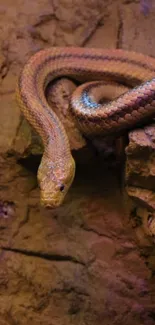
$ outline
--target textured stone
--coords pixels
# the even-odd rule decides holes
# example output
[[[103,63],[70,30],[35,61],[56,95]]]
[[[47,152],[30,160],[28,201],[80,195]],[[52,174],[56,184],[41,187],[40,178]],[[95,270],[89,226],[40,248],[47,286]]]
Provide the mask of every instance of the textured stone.
[[[149,314],[152,310],[149,293],[151,289],[149,285],[150,272],[139,255],[128,220],[128,213],[127,202],[125,196],[121,205],[122,194],[118,190],[118,180],[114,171],[108,172],[103,163],[97,165],[87,166],[78,168],[75,182],[63,206],[50,212],[39,208],[39,190],[33,186],[29,188],[31,172],[28,176],[20,165],[15,174],[19,176],[14,179],[14,170],[10,175],[10,190],[14,206],[9,201],[1,211],[0,223],[1,235],[0,241],[1,253],[0,288],[0,304],[1,308],[0,315],[2,320],[12,319],[16,323],[20,318],[20,324],[26,324],[31,321],[35,325],[45,322],[52,325],[53,319],[56,324],[73,324],[77,323],[84,324],[99,324],[103,318],[106,325],[109,321],[117,324],[117,319],[123,325],[128,314],[128,325],[133,322],[138,325],[142,319],[152,325],[154,324]],[[14,192],[15,181],[22,185],[22,193],[17,197],[18,186],[16,182],[16,192]],[[8,207],[8,215],[4,214]],[[104,166],[105,172],[101,172]]]
[[[142,129],[135,130],[129,134],[129,144],[126,150],[127,157],[126,168],[126,175],[127,191],[129,195],[133,198],[137,205],[148,209],[148,211],[155,212],[155,126],[153,123],[152,125],[145,127]]]

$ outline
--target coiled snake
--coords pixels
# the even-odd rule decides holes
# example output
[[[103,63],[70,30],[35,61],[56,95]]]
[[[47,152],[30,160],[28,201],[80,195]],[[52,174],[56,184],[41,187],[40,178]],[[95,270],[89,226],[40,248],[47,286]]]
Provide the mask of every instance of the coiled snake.
[[[52,48],[39,51],[28,60],[21,73],[19,78],[17,90],[17,100],[21,110],[28,121],[41,137],[44,145],[44,152],[41,163],[38,170],[38,180],[40,185],[41,195],[41,203],[47,207],[55,207],[61,204],[73,180],[75,171],[75,164],[70,151],[70,147],[67,135],[63,125],[56,115],[49,106],[45,97],[45,90],[49,82],[64,76],[77,80],[78,82],[97,81],[92,83],[88,83],[77,88],[71,99],[71,109],[74,117],[76,118],[78,126],[83,133],[90,136],[116,134],[132,128],[137,124],[145,122],[155,115],[155,59],[141,54],[119,50],[105,50],[85,48]],[[108,80],[116,81],[128,87],[132,88],[116,99],[106,104],[100,102],[102,95],[102,88],[107,86]],[[112,84],[107,87],[115,87]]]

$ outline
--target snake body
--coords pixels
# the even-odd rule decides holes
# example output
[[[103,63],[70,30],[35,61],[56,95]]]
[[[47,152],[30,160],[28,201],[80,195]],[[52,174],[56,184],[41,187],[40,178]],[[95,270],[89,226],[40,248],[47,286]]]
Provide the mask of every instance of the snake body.
[[[73,180],[75,172],[75,164],[71,154],[69,142],[64,127],[61,122],[46,101],[45,91],[49,82],[61,77],[68,77],[76,80],[81,83],[91,81],[97,82],[88,83],[77,88],[71,100],[71,107],[72,113],[76,119],[78,126],[84,134],[91,136],[116,134],[132,128],[138,124],[147,121],[155,115],[155,59],[138,53],[121,50],[105,50],[85,48],[52,48],[39,51],[31,57],[25,65],[19,77],[17,89],[17,100],[21,110],[28,121],[32,126],[40,135],[44,145],[44,152],[41,163],[38,170],[38,177],[41,193],[41,203],[47,207],[55,207],[61,204]],[[116,99],[106,104],[100,103],[101,91],[101,87],[108,84],[109,80],[113,80],[113,82],[119,82],[125,86],[133,88]]]

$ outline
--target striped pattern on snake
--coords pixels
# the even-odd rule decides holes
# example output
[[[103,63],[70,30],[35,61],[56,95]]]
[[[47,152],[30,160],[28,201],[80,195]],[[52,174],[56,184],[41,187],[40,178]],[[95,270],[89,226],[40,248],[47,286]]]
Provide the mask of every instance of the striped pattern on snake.
[[[44,152],[41,163],[38,170],[38,178],[41,194],[41,202],[44,206],[53,208],[61,204],[74,178],[75,170],[75,164],[70,151],[70,147],[67,135],[63,125],[57,116],[49,106],[46,99],[45,92],[47,86],[49,82],[61,77],[68,77],[81,83],[95,81],[93,83],[80,86],[73,94],[71,101],[71,109],[74,117],[76,118],[78,126],[83,133],[89,136],[119,134],[151,119],[155,114],[155,59],[138,53],[121,50],[105,50],[85,48],[52,48],[39,51],[28,60],[23,69],[19,78],[17,90],[17,100],[21,110],[28,121],[41,137],[44,145]],[[109,81],[121,83],[124,87],[131,88],[122,95],[108,103],[103,104],[100,100],[107,95],[102,95],[101,89],[107,91]],[[114,87],[113,83],[110,87]]]

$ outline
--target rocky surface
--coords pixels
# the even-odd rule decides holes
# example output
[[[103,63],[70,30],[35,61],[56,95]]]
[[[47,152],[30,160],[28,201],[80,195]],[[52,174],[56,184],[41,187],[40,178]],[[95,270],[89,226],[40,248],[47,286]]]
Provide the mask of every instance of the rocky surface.
[[[122,48],[141,52],[155,56],[154,37],[152,31],[154,25],[155,13],[150,1],[77,1],[38,1],[34,3],[20,0],[16,1],[7,0],[0,3],[0,108],[0,259],[1,263],[0,274],[0,325],[26,324],[69,325],[128,324],[140,324],[155,325],[155,313],[154,272],[155,268],[154,247],[154,216],[155,199],[154,142],[155,126],[152,124],[129,134],[129,143],[126,149],[126,165],[106,164],[102,154],[103,147],[97,150],[90,144],[88,145],[75,126],[73,121],[66,114],[69,92],[69,88],[61,89],[59,117],[64,121],[77,164],[76,178],[63,206],[52,211],[47,211],[40,207],[36,174],[42,152],[42,145],[40,139],[21,116],[15,100],[15,85],[21,67],[29,56],[42,48],[50,46],[68,46],[73,45],[95,47]],[[126,177],[124,183],[124,168]]]
[[[129,144],[126,150],[127,157],[126,172],[126,176],[128,185],[132,184],[131,185],[152,191],[154,190],[155,180],[155,126],[153,123],[152,126],[145,127],[142,129],[138,129],[134,131],[129,133]],[[149,156],[149,161],[148,159]]]
[[[137,206],[143,207],[143,211],[147,210],[147,215],[152,216],[150,222],[150,217],[147,224],[145,219],[141,216],[146,228],[147,233],[155,234],[155,228],[153,225],[155,222],[154,214],[155,212],[155,125],[153,124],[145,127],[143,129],[139,129],[135,130],[129,134],[129,144],[126,150],[127,159],[126,164],[126,175],[127,191],[130,196],[136,202]]]

